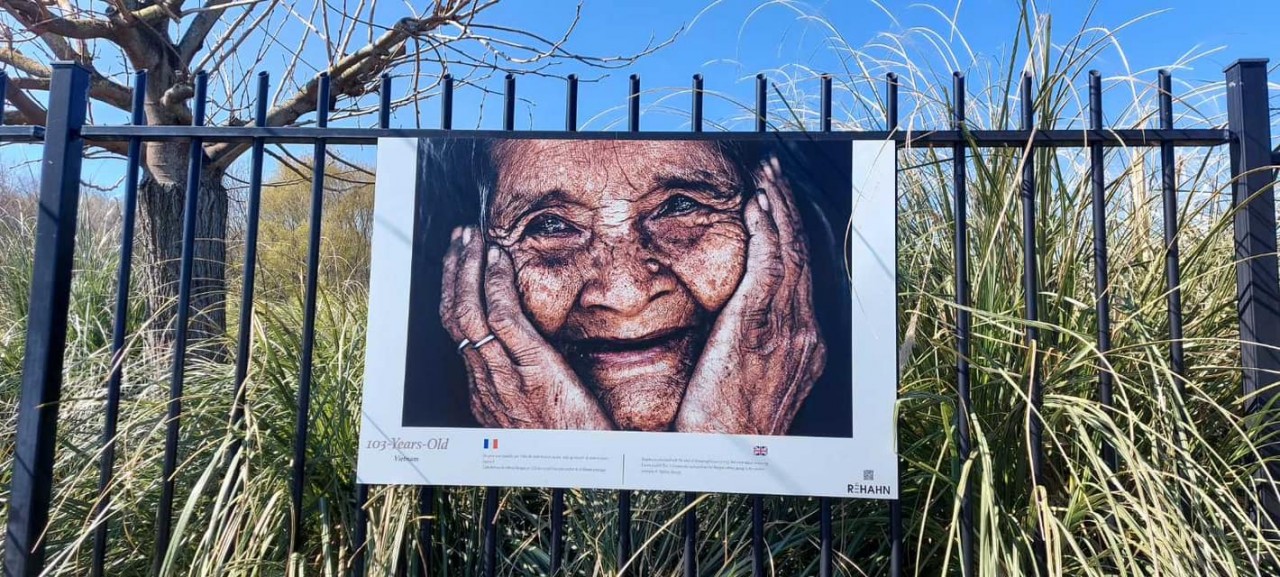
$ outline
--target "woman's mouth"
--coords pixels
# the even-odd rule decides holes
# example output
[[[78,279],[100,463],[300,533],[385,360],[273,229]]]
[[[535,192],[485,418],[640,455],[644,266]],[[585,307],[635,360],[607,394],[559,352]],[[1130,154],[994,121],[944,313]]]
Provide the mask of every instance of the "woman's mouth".
[[[638,338],[606,338],[595,336],[566,342],[563,351],[580,376],[597,394],[606,410],[620,428],[627,430],[666,430],[674,418],[700,347],[699,343],[705,332],[692,327],[678,327],[649,333]]]
[[[598,367],[602,366],[617,370],[632,367],[644,366],[670,359],[686,349],[692,336],[692,330],[686,326],[654,332],[642,337],[634,338],[588,338],[573,342],[572,347],[575,353]]]

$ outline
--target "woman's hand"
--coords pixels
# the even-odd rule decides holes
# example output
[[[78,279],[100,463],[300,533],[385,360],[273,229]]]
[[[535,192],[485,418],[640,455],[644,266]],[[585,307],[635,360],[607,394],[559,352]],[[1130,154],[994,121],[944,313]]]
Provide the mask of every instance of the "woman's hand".
[[[743,211],[749,237],[746,267],[742,281],[716,320],[693,374],[674,425],[678,431],[777,435],[785,434],[825,365],[825,347],[813,312],[811,276],[801,220],[788,186],[781,178],[777,159],[770,159],[757,174],[760,189]]]
[[[443,325],[459,346],[468,370],[472,413],[485,427],[537,429],[610,429],[614,428],[596,399],[581,383],[560,354],[543,339],[523,313],[516,287],[514,266],[509,254],[494,245],[487,248],[475,226],[455,230],[445,258],[440,313]]]

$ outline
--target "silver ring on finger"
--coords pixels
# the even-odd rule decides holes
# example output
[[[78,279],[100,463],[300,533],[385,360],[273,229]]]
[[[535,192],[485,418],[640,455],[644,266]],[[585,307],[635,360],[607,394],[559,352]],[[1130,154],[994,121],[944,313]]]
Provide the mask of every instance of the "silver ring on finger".
[[[456,352],[461,354],[464,349],[470,345],[471,345],[472,341],[464,338],[461,342],[457,347]]]
[[[475,343],[472,348],[477,350],[482,346],[496,339],[496,337],[492,332]]]

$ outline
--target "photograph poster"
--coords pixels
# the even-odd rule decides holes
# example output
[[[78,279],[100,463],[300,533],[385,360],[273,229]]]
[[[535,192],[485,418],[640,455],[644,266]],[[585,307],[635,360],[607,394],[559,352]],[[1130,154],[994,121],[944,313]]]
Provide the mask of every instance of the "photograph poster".
[[[898,490],[894,413],[897,387],[895,146],[892,142],[854,142],[793,135],[636,135],[634,139],[571,132],[556,137],[489,133],[425,138],[382,138],[378,145],[368,333],[358,472],[360,483],[630,489],[895,499]]]

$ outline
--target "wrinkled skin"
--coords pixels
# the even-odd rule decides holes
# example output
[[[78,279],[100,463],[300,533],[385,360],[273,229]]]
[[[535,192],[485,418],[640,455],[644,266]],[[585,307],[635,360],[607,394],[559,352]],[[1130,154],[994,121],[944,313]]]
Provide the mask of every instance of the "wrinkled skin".
[[[479,346],[462,347],[470,378],[472,411],[481,424],[492,427],[652,430],[784,434],[824,365],[825,351],[813,317],[810,276],[800,220],[776,163],[763,166],[746,182],[714,145],[698,142],[507,141],[494,151],[499,175],[484,234],[472,226],[456,230],[446,256],[441,318],[455,341],[477,343],[492,333],[497,338]]]
[[[811,277],[800,218],[791,193],[781,178],[776,158],[761,168],[761,189],[743,212],[750,235],[746,271],[743,280],[718,317],[687,390],[675,424],[677,430],[695,432],[724,432],[773,435],[784,435],[824,368],[826,351],[813,311]]]

